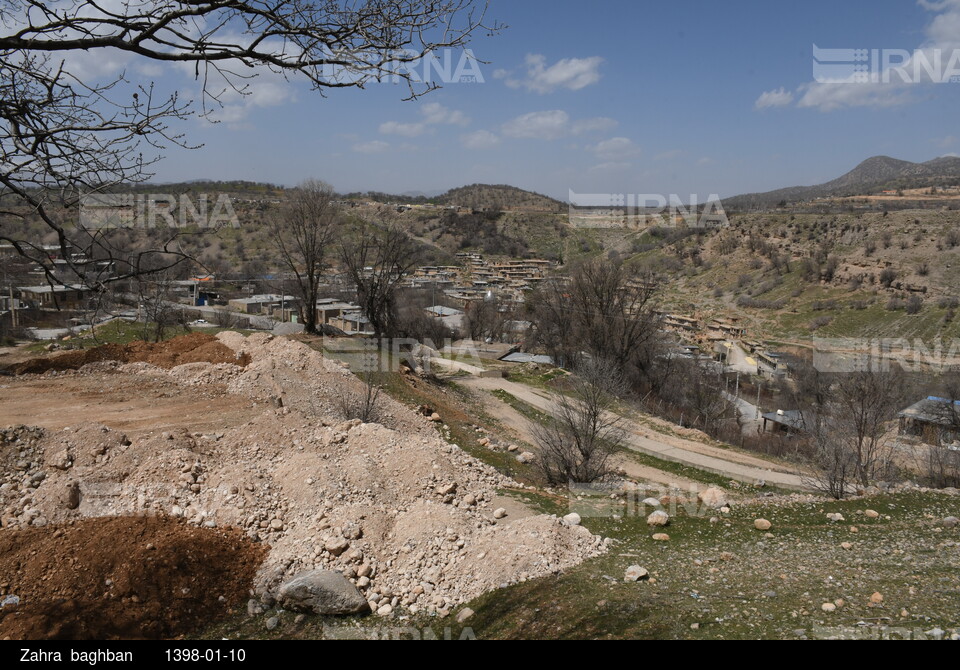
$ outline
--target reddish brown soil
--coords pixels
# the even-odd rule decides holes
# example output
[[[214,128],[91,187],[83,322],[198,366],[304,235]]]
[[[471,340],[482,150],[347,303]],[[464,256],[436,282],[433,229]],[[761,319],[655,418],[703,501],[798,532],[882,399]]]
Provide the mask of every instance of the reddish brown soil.
[[[244,355],[238,358],[234,351],[224,345],[211,335],[202,333],[193,333],[160,343],[134,342],[127,345],[110,344],[86,350],[70,352],[29,360],[12,366],[9,371],[16,375],[31,374],[42,374],[49,371],[77,370],[87,364],[105,361],[118,361],[122,363],[142,362],[166,369],[170,369],[184,364],[203,362],[214,363],[230,363],[245,367],[250,363],[249,356]]]
[[[166,517],[121,517],[84,520],[70,525],[15,531],[0,531],[0,593],[19,595],[22,604],[0,610],[0,639],[158,639],[175,637],[230,614],[245,602],[255,574],[269,548],[252,542],[236,529],[202,529]]]

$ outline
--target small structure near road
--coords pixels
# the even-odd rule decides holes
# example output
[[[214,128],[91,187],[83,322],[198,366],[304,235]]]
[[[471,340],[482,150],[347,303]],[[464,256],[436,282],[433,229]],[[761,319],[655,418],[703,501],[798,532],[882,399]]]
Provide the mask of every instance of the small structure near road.
[[[805,423],[802,412],[795,410],[787,411],[779,410],[776,412],[762,415],[763,423],[763,431],[768,433],[768,427],[771,432],[781,432],[790,435],[800,435],[806,433]]]
[[[931,396],[915,404],[899,413],[899,432],[901,436],[910,436],[920,438],[924,443],[934,446],[941,446],[952,445],[960,440],[960,401],[939,398]]]

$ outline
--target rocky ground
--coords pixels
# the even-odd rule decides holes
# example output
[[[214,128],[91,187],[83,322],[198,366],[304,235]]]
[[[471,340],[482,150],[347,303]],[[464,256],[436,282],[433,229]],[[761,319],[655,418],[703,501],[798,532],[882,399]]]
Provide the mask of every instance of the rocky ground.
[[[12,395],[41,381],[75,387],[78,382],[106,387],[163,388],[161,405],[181,394],[231,401],[245,409],[245,420],[211,431],[192,429],[192,415],[186,414],[178,427],[159,431],[139,423],[124,431],[98,421],[99,413],[110,414],[110,402],[99,402],[78,425],[10,428],[0,436],[0,516],[5,534],[21,531],[58,533],[65,525],[91,518],[145,515],[182,521],[188,527],[210,530],[240,528],[250,540],[270,549],[250,585],[261,601],[270,604],[284,583],[308,571],[329,570],[340,572],[362,596],[368,608],[384,616],[400,611],[444,614],[487,591],[565,570],[606,551],[602,538],[547,514],[515,518],[497,503],[498,490],[525,488],[443,440],[432,421],[397,403],[385,398],[380,426],[345,418],[342,397],[363,393],[362,383],[341,366],[302,344],[264,335],[248,337],[226,332],[204,345],[214,362],[170,358],[122,362],[89,355],[78,364],[28,365],[25,370],[43,370],[43,377],[29,375],[6,381],[1,394]],[[2,594],[17,594],[25,587],[12,578]]]

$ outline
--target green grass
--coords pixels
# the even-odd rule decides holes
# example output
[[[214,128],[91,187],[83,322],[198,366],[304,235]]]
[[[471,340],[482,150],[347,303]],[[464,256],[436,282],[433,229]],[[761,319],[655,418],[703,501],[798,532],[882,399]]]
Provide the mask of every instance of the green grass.
[[[133,323],[118,319],[97,327],[95,333],[87,332],[72,338],[65,343],[76,349],[86,349],[109,344],[116,344],[123,345],[153,337],[153,328],[151,324]],[[203,333],[213,335],[226,331],[234,331],[245,335],[249,335],[257,331],[242,330],[227,328],[198,328],[188,329],[181,327],[170,327],[165,330],[163,339],[167,340],[190,333]],[[50,342],[37,342],[26,347],[27,351],[41,353]]]

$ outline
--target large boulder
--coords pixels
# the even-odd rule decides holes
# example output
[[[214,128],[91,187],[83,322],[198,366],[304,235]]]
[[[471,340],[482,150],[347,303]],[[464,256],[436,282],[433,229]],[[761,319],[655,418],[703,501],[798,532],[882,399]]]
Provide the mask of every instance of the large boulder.
[[[719,509],[728,505],[728,499],[726,493],[720,489],[715,487],[711,487],[700,493],[698,497],[701,503],[711,509]]]
[[[298,612],[313,613],[319,615],[341,616],[370,613],[369,605],[362,593],[340,573],[328,571],[316,570],[299,574],[281,586],[277,599],[283,609]]]

